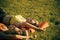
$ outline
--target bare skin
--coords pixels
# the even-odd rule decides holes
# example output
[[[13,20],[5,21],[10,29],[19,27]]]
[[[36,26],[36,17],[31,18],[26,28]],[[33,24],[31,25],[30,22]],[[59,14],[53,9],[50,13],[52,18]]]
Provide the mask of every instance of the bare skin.
[[[4,33],[4,31],[9,31],[9,30],[3,23],[3,26],[1,23],[0,28],[1,28],[0,31],[0,38],[11,39],[23,39],[24,38],[29,39],[31,37],[27,35],[29,34],[28,33],[26,29],[26,34],[27,36],[18,35],[16,34],[17,35],[9,34]],[[15,27],[16,28],[18,29],[16,30],[21,30],[19,28]],[[7,28],[8,30],[6,30]],[[2,29],[3,29],[3,30],[2,31]]]

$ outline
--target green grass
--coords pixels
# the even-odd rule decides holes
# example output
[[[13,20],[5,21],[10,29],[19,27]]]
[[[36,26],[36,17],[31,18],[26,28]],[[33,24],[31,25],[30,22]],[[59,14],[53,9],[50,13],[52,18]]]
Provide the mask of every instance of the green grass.
[[[6,14],[7,13],[9,15],[18,15],[19,14],[26,18],[29,17],[30,17],[39,21],[39,22],[48,21],[50,25],[48,29],[44,32],[43,31],[39,31],[36,33],[38,37],[35,39],[33,40],[60,40],[60,1],[58,0],[0,0],[0,8],[2,8]]]

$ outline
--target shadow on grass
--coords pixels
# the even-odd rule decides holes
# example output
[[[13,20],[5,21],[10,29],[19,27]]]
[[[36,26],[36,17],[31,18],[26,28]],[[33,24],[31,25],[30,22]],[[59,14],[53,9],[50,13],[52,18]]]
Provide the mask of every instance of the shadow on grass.
[[[3,19],[6,15],[7,14],[3,11],[4,10],[0,8],[0,21],[1,23]]]
[[[57,31],[58,31],[54,37],[52,37],[52,40],[60,40],[60,28],[58,28]]]
[[[59,18],[58,18],[59,16],[60,17],[59,14],[60,16],[60,10],[59,12],[60,9],[60,0],[55,0],[56,9],[57,7],[59,9],[58,12],[58,16],[57,16],[58,19],[55,19],[56,20],[55,23],[56,31],[55,29],[56,33],[54,37],[52,37],[52,40],[60,40],[60,20],[57,20],[59,19],[60,19],[60,18]],[[57,13],[56,12],[56,14],[57,14]],[[54,20],[53,20],[53,21],[54,21]]]

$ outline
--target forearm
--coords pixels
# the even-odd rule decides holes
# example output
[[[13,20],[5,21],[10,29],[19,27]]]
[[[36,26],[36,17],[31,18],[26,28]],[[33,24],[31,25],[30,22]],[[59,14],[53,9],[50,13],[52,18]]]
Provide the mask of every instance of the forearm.
[[[16,38],[20,39],[21,37],[21,39],[24,38],[30,38],[30,36],[27,37],[27,36],[16,35]]]
[[[40,29],[35,26],[27,22],[26,21],[26,26],[34,29]]]

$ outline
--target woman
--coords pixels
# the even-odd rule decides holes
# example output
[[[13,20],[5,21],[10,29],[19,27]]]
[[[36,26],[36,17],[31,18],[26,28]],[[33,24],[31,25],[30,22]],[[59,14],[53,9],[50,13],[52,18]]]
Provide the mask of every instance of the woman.
[[[26,37],[28,36],[24,36],[16,34],[12,34],[11,31],[15,32],[14,31],[15,31],[18,30],[16,31],[21,30],[19,28],[15,27],[15,28],[13,26],[11,26],[10,25],[10,30],[8,27],[2,23],[0,23],[0,39],[5,39],[9,40],[7,39],[12,40],[14,39],[17,40],[19,39],[20,40],[24,38],[27,38],[25,39],[30,38],[30,36]],[[13,31],[12,29],[11,29],[11,27],[12,27],[13,27],[13,29],[15,29],[17,29]]]

